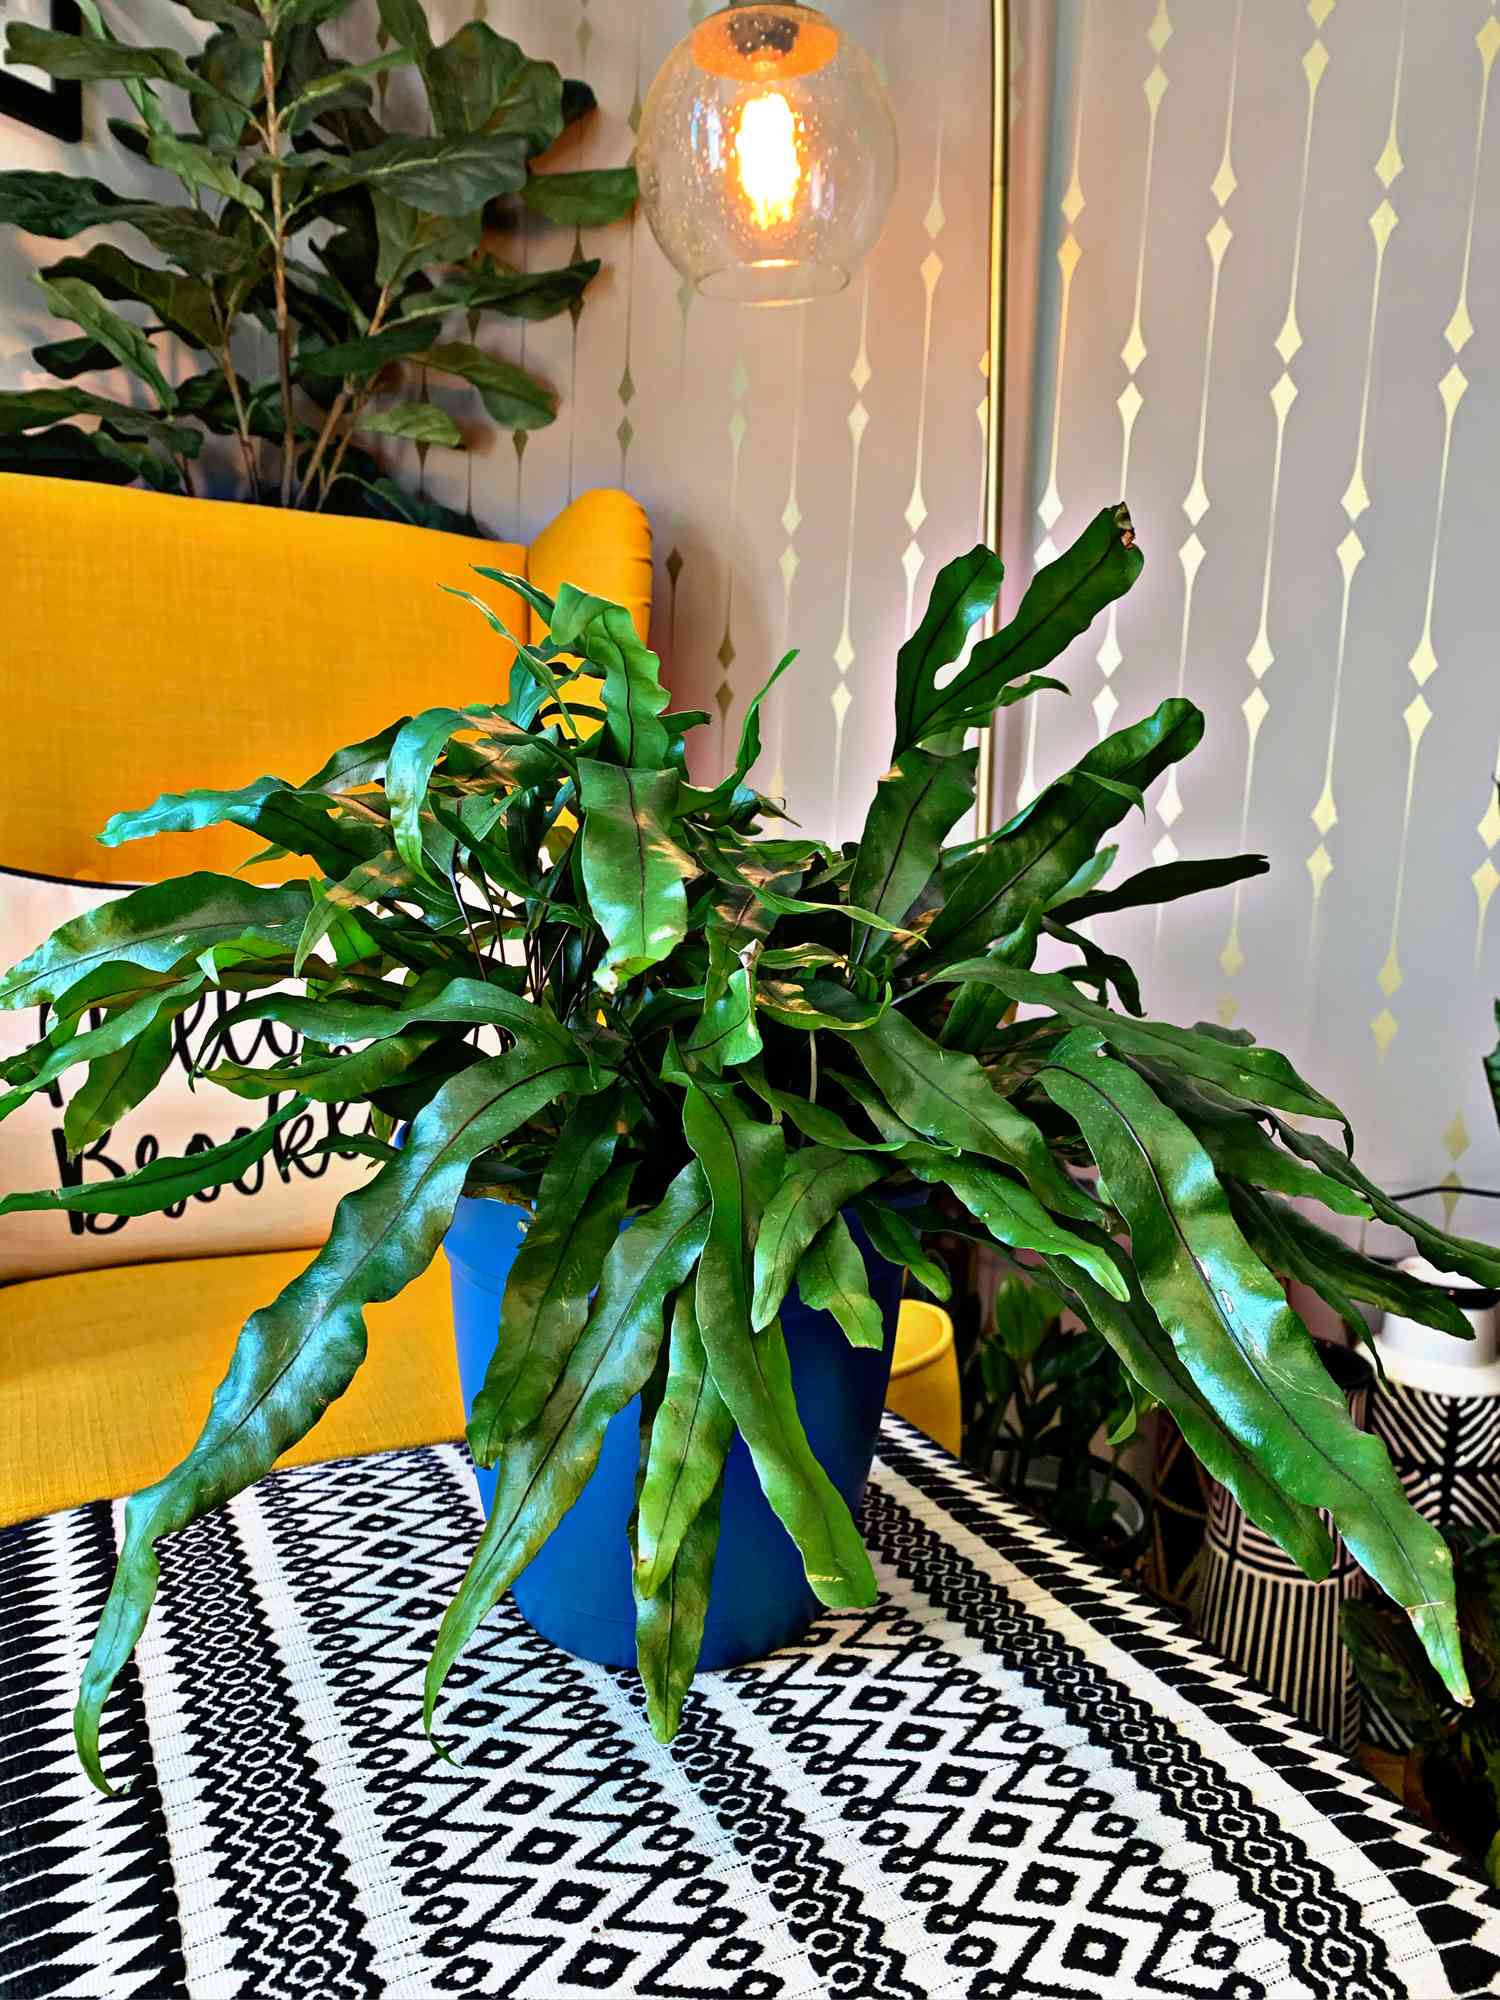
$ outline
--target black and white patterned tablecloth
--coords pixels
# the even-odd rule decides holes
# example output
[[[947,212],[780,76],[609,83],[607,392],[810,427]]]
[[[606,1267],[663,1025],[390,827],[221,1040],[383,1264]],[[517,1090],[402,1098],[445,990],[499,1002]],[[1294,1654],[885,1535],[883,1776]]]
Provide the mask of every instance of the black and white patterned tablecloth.
[[[105,1996],[574,1995],[600,1993],[780,2000],[829,1995],[1041,2000],[1041,1996],[1480,1996],[1500,1989],[1500,1903],[1352,1764],[1180,1630],[1174,1620],[1041,1529],[896,1420],[887,1421],[865,1518],[884,1594],[875,1610],[825,1616],[807,1642],[759,1666],[701,1681],[670,1751],[651,1741],[634,1680],[560,1655],[502,1604],[452,1677],[442,1726],[456,1762],[435,1762],[418,1727],[424,1657],[480,1521],[461,1450],[438,1447],[280,1474],[167,1545],[158,1609],[109,1719],[106,1759],[133,1789],[116,1803],[94,1796],[72,1758],[68,1709],[114,1557],[118,1512],[104,1503],[10,1529],[0,1540],[0,1994]]]

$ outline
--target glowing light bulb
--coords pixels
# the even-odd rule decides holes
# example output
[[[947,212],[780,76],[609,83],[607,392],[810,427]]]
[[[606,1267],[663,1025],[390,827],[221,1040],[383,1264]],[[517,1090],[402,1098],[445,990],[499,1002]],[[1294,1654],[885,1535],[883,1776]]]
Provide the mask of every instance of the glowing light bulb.
[[[800,121],[783,93],[773,91],[748,99],[741,108],[733,146],[740,186],[754,223],[765,231],[792,220],[803,178]]]

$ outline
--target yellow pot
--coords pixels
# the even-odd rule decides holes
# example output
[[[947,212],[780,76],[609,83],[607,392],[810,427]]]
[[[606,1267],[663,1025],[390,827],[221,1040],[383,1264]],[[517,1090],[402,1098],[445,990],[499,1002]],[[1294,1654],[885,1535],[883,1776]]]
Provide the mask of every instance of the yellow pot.
[[[902,1301],[892,1371],[886,1405],[957,1457],[962,1439],[960,1391],[952,1319],[941,1307],[924,1301]]]

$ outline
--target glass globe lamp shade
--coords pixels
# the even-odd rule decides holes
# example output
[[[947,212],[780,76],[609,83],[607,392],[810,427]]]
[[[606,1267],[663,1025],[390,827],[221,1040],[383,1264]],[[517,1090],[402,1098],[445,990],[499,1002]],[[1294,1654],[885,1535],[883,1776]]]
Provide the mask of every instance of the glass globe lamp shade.
[[[897,140],[891,110],[874,65],[853,40],[817,9],[783,0],[743,0],[708,17],[676,45],[652,85],[643,111],[636,159],[642,203],[658,243],[673,265],[705,295],[756,304],[792,303],[841,291],[879,237],[897,181]]]

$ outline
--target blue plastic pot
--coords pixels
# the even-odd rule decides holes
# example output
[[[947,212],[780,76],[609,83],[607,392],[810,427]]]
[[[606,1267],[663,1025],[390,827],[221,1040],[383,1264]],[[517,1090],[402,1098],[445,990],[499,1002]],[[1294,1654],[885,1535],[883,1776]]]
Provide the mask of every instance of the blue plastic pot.
[[[635,1665],[635,1615],[627,1534],[638,1464],[640,1406],[637,1397],[608,1424],[597,1467],[581,1495],[513,1586],[515,1599],[531,1626],[574,1655],[616,1668]],[[855,1218],[846,1217],[864,1259],[872,1295],[881,1309],[886,1334],[883,1351],[853,1350],[832,1315],[807,1309],[793,1290],[781,1315],[797,1400],[813,1450],[851,1510],[858,1510],[871,1464],[894,1351],[903,1271],[879,1258]],[[797,1550],[761,1493],[747,1447],[737,1435],[726,1462],[720,1536],[700,1661],[704,1669],[725,1668],[763,1657],[804,1634],[819,1611]],[[451,1277],[458,1363],[466,1412],[472,1408],[495,1345],[505,1282],[522,1237],[520,1211],[500,1202],[463,1198],[445,1241]],[[493,1503],[497,1472],[479,1471],[478,1482],[486,1514]]]

